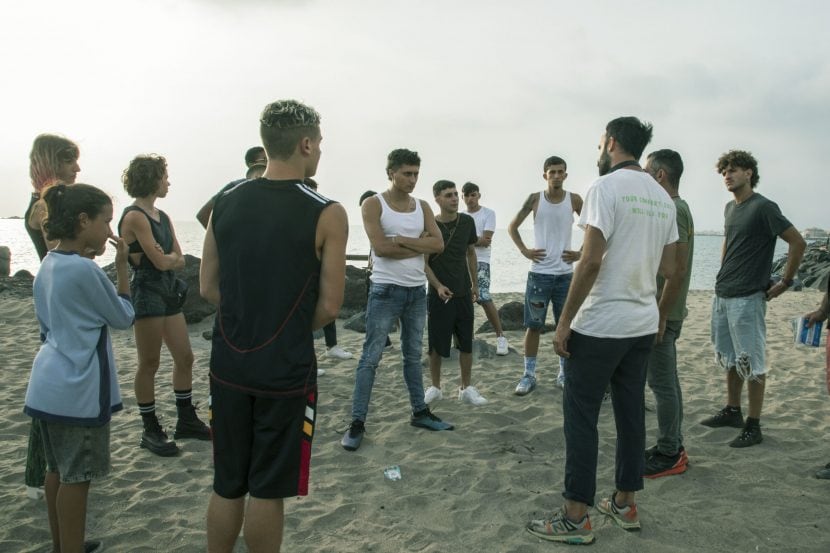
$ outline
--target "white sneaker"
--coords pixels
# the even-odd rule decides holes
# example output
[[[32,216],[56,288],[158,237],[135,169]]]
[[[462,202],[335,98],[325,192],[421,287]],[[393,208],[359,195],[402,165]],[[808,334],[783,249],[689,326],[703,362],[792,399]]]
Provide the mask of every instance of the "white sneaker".
[[[459,388],[458,395],[458,399],[464,403],[478,406],[488,403],[488,400],[483,397],[474,386],[467,386],[464,390]]]
[[[498,336],[497,339],[496,355],[503,356],[508,354],[509,350],[508,344],[507,340],[505,336]]]
[[[327,372],[325,371],[327,370],[318,368],[317,371],[317,375],[318,377],[323,375]]]
[[[433,386],[429,386],[425,392],[424,401],[428,405],[434,401],[443,399],[443,394],[440,388]]]
[[[26,486],[26,494],[28,498],[35,500],[41,500],[44,496],[44,488],[40,487]]]
[[[326,351],[326,357],[338,359],[342,360],[349,359],[353,358],[353,353],[343,350],[340,346],[336,345]]]

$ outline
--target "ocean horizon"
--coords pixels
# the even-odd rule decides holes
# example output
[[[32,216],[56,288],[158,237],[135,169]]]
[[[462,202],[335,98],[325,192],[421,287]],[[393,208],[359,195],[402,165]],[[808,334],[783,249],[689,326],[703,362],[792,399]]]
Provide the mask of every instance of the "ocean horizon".
[[[530,263],[515,247],[505,228],[496,230],[493,240],[491,266],[491,293],[523,292]],[[714,234],[710,231],[695,234],[695,245],[690,290],[713,290],[716,275],[719,268],[722,243],[722,236]],[[40,263],[21,219],[15,218],[0,219],[0,244],[11,249],[11,274],[24,269],[35,275]],[[204,231],[197,221],[174,221],[173,224],[183,253],[201,258]],[[368,254],[369,242],[361,225],[351,225],[346,254],[363,255]],[[103,267],[114,261],[114,250],[108,246],[107,251],[95,260]],[[573,248],[578,250],[582,241],[582,232],[574,226],[573,239]],[[519,229],[526,242],[532,239],[532,226],[528,224]],[[787,252],[787,244],[779,239],[776,246],[775,258]],[[364,261],[349,261],[348,264],[360,267],[366,266]]]

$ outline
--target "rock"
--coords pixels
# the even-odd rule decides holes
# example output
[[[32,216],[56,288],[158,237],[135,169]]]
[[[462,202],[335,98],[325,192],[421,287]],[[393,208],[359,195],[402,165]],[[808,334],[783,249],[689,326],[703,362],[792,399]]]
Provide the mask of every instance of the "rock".
[[[360,311],[347,319],[343,326],[346,329],[365,334],[366,328],[365,311]]]
[[[31,273],[25,270],[19,270],[12,277],[4,276],[0,276],[0,293],[5,293],[18,298],[32,297],[33,289],[32,289],[34,277]]]
[[[11,253],[10,249],[6,246],[0,246],[0,277],[8,277],[10,274],[10,263]]]
[[[823,291],[827,290],[828,279],[830,276],[830,254],[826,245],[816,242],[808,244],[799,267],[796,282],[800,281],[804,286]],[[784,255],[773,262],[772,272],[773,278],[780,279],[787,260],[787,255]],[[795,285],[792,290],[800,290]]]
[[[366,284],[368,271],[364,268],[359,268],[347,264],[346,268],[344,298],[343,304],[338,317],[347,319],[358,313],[365,311],[367,302],[367,289]]]
[[[514,301],[502,305],[498,310],[499,316],[503,331],[524,330],[524,303]],[[494,332],[493,326],[486,320],[476,331],[475,333]],[[554,330],[555,326],[547,324],[542,328],[542,333],[550,332]]]

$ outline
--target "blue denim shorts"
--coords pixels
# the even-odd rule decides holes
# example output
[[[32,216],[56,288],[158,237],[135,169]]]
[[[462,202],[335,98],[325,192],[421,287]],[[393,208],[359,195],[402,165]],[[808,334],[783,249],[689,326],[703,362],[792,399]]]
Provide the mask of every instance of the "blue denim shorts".
[[[60,483],[71,484],[85,482],[108,475],[110,471],[110,424],[94,427],[69,425],[35,419],[34,423],[41,425],[47,470],[60,474]]]
[[[477,278],[479,293],[477,303],[482,304],[480,303],[492,302],[492,298],[490,292],[490,264],[483,262],[477,262]]]
[[[715,350],[717,363],[726,370],[733,369],[743,378],[750,378],[764,375],[767,370],[765,362],[765,339],[766,329],[765,324],[766,302],[764,292],[758,292],[749,296],[732,298],[723,298],[716,296],[713,301],[711,321],[711,339]]]
[[[553,303],[554,320],[558,321],[566,300],[573,274],[569,273],[561,275],[551,275],[529,272],[526,286],[524,312],[524,327],[535,330],[540,329],[544,326],[549,303]]]

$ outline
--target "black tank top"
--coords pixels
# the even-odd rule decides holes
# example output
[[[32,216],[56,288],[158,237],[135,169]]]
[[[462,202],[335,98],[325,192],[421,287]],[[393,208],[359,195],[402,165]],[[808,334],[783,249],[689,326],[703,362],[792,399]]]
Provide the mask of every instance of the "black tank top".
[[[152,233],[154,239],[161,247],[165,254],[171,253],[173,249],[173,233],[169,218],[163,211],[159,210],[159,221],[156,221],[139,206],[132,205],[125,208],[118,223],[118,234],[121,235],[121,229],[124,218],[126,214],[132,211],[138,211],[145,215],[150,224]],[[138,265],[133,265],[132,260],[130,262],[136,270],[149,270],[161,272],[156,268],[145,254],[141,257]],[[145,253],[142,249],[138,239],[128,244],[129,253]]]
[[[300,396],[316,388],[316,362],[311,325],[318,298],[320,265],[316,252],[316,227],[322,210],[333,202],[296,180],[276,181],[261,178],[245,182],[217,196],[212,216],[212,227],[218,250],[221,300],[215,321],[210,365],[213,381],[257,395],[275,397]]]
[[[24,216],[24,223],[27,233],[32,241],[41,262],[46,255],[48,250],[43,234],[43,233],[40,229],[36,230],[30,228],[28,221],[34,206],[40,200],[40,195],[34,191],[31,195],[30,202]]]

